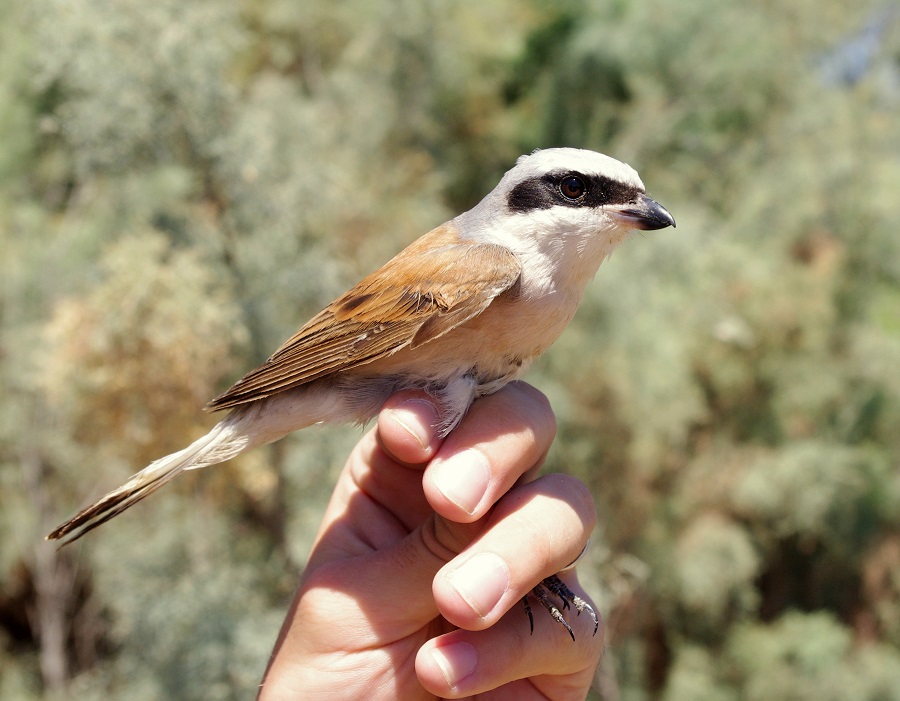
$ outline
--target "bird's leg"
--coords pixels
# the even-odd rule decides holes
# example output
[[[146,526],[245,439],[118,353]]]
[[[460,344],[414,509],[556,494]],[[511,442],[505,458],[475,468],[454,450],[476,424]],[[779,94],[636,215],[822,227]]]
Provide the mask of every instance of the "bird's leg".
[[[594,622],[594,636],[597,632],[599,627],[599,619],[593,607],[580,597],[573,593],[562,581],[557,575],[552,575],[533,588],[532,593],[555,620],[565,627],[574,641],[575,637],[572,629],[558,607],[551,598],[550,594],[555,595],[562,604],[562,610],[574,607],[578,616],[586,610]],[[527,597],[522,600],[531,624],[531,630],[533,634],[533,616]]]

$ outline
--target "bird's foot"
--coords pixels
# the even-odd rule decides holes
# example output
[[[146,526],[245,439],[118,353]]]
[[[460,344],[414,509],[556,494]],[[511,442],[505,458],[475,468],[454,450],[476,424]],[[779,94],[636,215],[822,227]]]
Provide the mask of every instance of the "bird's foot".
[[[549,613],[553,619],[565,627],[574,642],[575,638],[573,630],[560,609],[551,597],[552,593],[560,602],[563,610],[574,608],[577,616],[586,610],[594,622],[593,635],[597,633],[599,626],[599,618],[591,605],[570,590],[557,575],[552,575],[533,588],[531,593]],[[534,629],[534,621],[531,607],[526,596],[522,600],[527,615],[529,619],[532,634]]]

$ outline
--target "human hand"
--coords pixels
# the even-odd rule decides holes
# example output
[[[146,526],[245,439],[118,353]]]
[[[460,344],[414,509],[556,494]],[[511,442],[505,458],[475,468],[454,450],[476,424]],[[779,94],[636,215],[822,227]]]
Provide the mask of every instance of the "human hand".
[[[512,383],[496,394],[477,400],[459,426],[443,441],[436,437],[437,411],[423,392],[401,392],[388,399],[374,428],[357,444],[339,478],[292,606],[278,640],[260,692],[260,699],[419,699],[480,697],[486,699],[584,699],[603,648],[603,634],[592,635],[595,623],[587,616],[567,617],[575,630],[575,640],[539,606],[534,607],[534,634],[519,602],[539,581],[569,565],[582,550],[595,522],[594,503],[584,484],[560,473],[536,477],[555,434],[555,419],[545,397],[525,383]],[[561,577],[581,598],[587,598],[570,569]]]

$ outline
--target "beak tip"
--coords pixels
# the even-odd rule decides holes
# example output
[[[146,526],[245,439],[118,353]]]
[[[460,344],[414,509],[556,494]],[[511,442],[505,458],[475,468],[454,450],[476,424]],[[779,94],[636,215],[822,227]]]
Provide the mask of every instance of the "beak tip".
[[[644,203],[643,222],[646,229],[662,229],[670,226],[676,229],[676,223],[674,218],[666,208],[650,198],[645,196]]]
[[[670,227],[677,227],[674,218],[664,207],[644,194],[639,202],[625,207],[615,213],[626,222],[629,227],[640,230],[658,230]]]

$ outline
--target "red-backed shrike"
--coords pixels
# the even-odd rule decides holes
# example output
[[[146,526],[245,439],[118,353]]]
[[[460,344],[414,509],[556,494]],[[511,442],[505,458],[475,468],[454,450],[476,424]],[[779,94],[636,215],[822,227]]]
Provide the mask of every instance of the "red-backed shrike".
[[[455,427],[476,398],[493,393],[518,376],[555,341],[575,313],[586,286],[602,262],[635,229],[660,229],[676,224],[666,209],[648,197],[637,173],[630,166],[594,151],[555,147],[521,157],[479,205],[427,233],[316,315],[259,367],[209,403],[207,409],[230,411],[209,433],[186,448],[156,461],[49,534],[48,539],[71,541],[130,507],[182,472],[219,463],[299,429],[319,423],[365,422],[375,416],[389,395],[401,389],[422,388],[437,401],[444,436]]]

